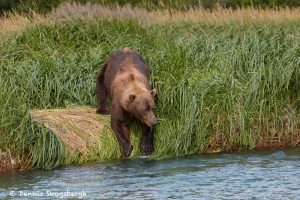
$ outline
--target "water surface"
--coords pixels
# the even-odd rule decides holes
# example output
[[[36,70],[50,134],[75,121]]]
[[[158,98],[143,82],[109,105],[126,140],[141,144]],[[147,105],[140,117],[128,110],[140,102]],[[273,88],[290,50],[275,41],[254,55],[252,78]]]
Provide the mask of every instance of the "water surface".
[[[0,176],[0,199],[52,199],[56,198],[73,199],[79,198],[88,199],[168,199],[261,199],[300,199],[300,148],[291,150],[225,154],[216,154],[189,156],[184,158],[158,161],[145,158],[130,159],[118,161],[102,162],[80,165],[67,166],[48,171],[38,170],[11,175]]]

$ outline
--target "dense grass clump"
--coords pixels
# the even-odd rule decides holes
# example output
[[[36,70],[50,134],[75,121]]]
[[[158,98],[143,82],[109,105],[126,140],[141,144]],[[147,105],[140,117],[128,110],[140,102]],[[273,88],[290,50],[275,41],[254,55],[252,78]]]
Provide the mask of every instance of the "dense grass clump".
[[[101,65],[110,54],[122,47],[129,47],[139,52],[151,65],[151,84],[158,90],[157,115],[160,122],[155,131],[155,158],[174,157],[208,151],[224,151],[253,149],[260,139],[277,138],[288,137],[293,139],[299,122],[300,54],[300,20],[288,20],[284,22],[222,23],[189,22],[167,23],[148,26],[144,26],[132,21],[105,20],[93,21],[76,20],[68,23],[39,24],[9,36],[0,43],[0,127],[2,131],[0,149],[15,149],[20,155],[27,150],[32,153],[32,167],[50,168],[65,162],[66,153],[60,139],[53,134],[36,125],[32,125],[28,117],[28,109],[63,108],[71,104],[95,107],[95,76]],[[108,136],[105,149],[101,150],[100,159],[119,157],[115,141]],[[139,155],[138,145],[140,134],[135,124],[133,130],[135,149],[134,155]],[[98,156],[92,156],[93,161]]]

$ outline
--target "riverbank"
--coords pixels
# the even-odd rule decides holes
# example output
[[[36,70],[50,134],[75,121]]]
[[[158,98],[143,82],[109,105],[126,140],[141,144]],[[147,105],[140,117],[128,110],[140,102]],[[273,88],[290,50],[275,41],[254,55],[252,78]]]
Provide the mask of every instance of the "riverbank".
[[[70,157],[67,152],[62,138],[46,128],[40,123],[33,122],[30,114],[30,110],[58,109],[81,106],[96,107],[95,89],[95,76],[101,65],[112,52],[123,47],[129,47],[139,52],[151,65],[151,84],[158,90],[157,115],[160,123],[155,132],[155,151],[152,158],[157,159],[178,157],[190,154],[198,154],[208,152],[241,151],[264,147],[270,148],[288,146],[297,146],[299,142],[299,102],[300,72],[299,68],[300,58],[300,9],[261,10],[249,9],[207,11],[200,9],[181,11],[159,10],[149,11],[128,6],[124,7],[105,7],[89,4],[82,6],[74,4],[61,6],[47,15],[32,14],[31,16],[12,15],[0,20],[0,53],[1,57],[0,72],[0,128],[1,132],[0,149],[7,161],[3,165],[9,166],[17,158],[21,161],[26,154],[28,162],[27,169],[41,168],[48,169],[70,163],[78,163],[119,158],[118,147],[112,134],[106,134],[107,137],[101,139],[106,145],[96,149],[88,156],[79,152]],[[135,150],[132,157],[141,155],[138,147],[140,138],[139,126],[132,124],[132,136]],[[11,157],[7,152],[14,152]]]

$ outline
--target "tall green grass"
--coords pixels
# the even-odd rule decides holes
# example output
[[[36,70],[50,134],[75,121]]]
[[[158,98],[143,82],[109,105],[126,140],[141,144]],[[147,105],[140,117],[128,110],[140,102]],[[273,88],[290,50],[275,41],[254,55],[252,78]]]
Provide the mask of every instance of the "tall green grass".
[[[132,21],[123,22],[117,21],[76,21],[53,25],[38,25],[9,36],[7,40],[0,42],[0,128],[5,131],[1,136],[0,149],[12,148],[20,155],[26,151],[31,153],[32,167],[50,168],[66,162],[66,152],[60,139],[52,133],[31,122],[28,117],[28,109],[63,108],[69,104],[96,106],[95,89],[95,76],[101,65],[110,54],[122,47],[129,47],[139,52],[151,65],[151,84],[158,90],[157,109],[157,116],[160,122],[155,131],[155,151],[153,157],[157,158],[176,157],[188,154],[201,153],[209,149],[220,150],[241,150],[252,149],[260,138],[295,134],[299,120],[300,56],[300,21],[288,20],[284,22],[228,23],[224,24],[187,22],[146,26],[140,25]],[[103,139],[103,146],[91,156],[90,160],[103,159],[113,159],[120,156],[113,136],[110,131]],[[133,141],[135,148],[134,155],[140,155],[138,148],[140,135],[138,125],[133,125]],[[81,159],[73,158],[72,163]]]

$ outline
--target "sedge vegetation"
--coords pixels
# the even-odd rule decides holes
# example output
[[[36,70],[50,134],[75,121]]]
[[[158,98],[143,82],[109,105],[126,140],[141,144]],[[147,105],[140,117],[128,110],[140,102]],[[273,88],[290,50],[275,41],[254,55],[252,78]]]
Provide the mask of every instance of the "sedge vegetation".
[[[200,9],[188,10],[183,12],[166,10],[150,11],[128,7],[110,8],[90,4],[85,6],[73,5],[65,5],[44,16],[34,15],[30,17],[15,15],[1,19],[1,24],[13,29],[1,28],[0,57],[0,150],[10,149],[20,156],[29,152],[30,168],[51,168],[65,163],[91,160],[114,159],[119,158],[118,147],[114,136],[109,129],[101,139],[104,145],[87,158],[73,157],[68,159],[64,146],[60,138],[39,124],[32,122],[29,115],[29,109],[65,108],[70,105],[96,107],[95,89],[95,78],[100,66],[110,54],[120,48],[129,47],[139,52],[151,66],[151,84],[158,90],[157,107],[157,116],[160,122],[155,131],[155,151],[152,158],[174,157],[211,151],[249,150],[254,148],[260,141],[274,139],[280,146],[287,137],[290,144],[297,145],[299,139],[298,134],[300,95],[300,13],[297,9],[263,10],[250,9],[205,11]],[[132,135],[135,148],[134,155],[139,155],[139,143],[140,133],[138,125],[133,123],[132,128]]]

